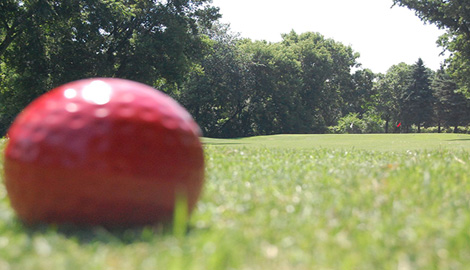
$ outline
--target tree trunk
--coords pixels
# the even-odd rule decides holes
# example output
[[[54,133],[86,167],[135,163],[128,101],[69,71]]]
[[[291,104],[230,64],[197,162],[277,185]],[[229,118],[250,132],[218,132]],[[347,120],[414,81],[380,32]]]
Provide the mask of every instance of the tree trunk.
[[[245,107],[244,105],[239,104],[237,109],[233,115],[224,123],[218,128],[217,129],[217,133],[219,133],[220,134],[227,124],[237,117],[238,117],[241,112],[242,112]]]
[[[420,124],[417,125],[418,129],[418,133],[422,132],[421,131],[421,129]]]
[[[438,125],[438,133],[441,133],[441,123],[439,120]]]
[[[454,127],[454,129],[453,133],[457,133],[458,131],[458,125],[457,123]]]
[[[389,122],[390,121],[386,120],[385,127],[385,133],[388,133],[389,126]]]
[[[3,22],[6,26],[6,30],[7,30],[3,39],[0,44],[0,56],[2,56],[10,45],[18,35],[22,33],[25,29],[26,27],[25,20],[33,15],[36,10],[34,9],[30,9],[29,11],[15,18],[15,20],[10,28],[9,26],[8,28],[8,22]]]
[[[0,56],[3,55],[6,50],[13,41],[17,35],[18,34],[14,29],[10,28],[7,32],[6,35],[0,44]]]

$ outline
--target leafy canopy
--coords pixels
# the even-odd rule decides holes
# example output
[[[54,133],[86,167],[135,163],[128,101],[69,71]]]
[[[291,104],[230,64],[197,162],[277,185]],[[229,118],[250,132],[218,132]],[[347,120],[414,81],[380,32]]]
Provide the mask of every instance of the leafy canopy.
[[[448,60],[449,68],[449,72],[457,81],[462,92],[470,96],[470,0],[394,0],[394,4],[406,7],[415,11],[416,15],[423,21],[435,24],[439,27],[448,30],[446,34],[440,37],[438,42],[444,49],[448,50],[451,54]]]
[[[181,82],[209,47],[207,40],[200,32],[200,27],[207,26],[220,17],[217,8],[210,6],[210,0],[86,0],[81,1],[69,0],[58,1],[52,0],[1,0],[0,5],[0,72],[2,79],[0,86],[0,134],[4,131],[16,114],[37,96],[59,85],[73,80],[90,77],[117,77],[130,79],[159,87],[169,91],[175,89],[174,85]]]

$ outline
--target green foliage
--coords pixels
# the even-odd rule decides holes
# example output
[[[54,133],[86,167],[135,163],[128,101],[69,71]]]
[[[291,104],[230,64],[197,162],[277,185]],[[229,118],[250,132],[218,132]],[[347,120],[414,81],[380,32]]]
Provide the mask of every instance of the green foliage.
[[[436,100],[435,107],[437,121],[439,125],[450,126],[457,128],[460,124],[467,124],[470,122],[470,118],[468,117],[470,104],[463,94],[457,92],[458,87],[445,70],[441,69],[436,74],[432,83],[432,87],[434,90],[434,95]]]
[[[434,101],[430,85],[431,81],[432,72],[424,66],[422,59],[418,59],[415,65],[412,66],[411,76],[405,91],[402,93],[401,100],[402,105],[401,116],[405,128],[409,128],[412,123],[418,127],[418,132],[420,131],[421,125],[430,125],[433,117],[433,105]]]
[[[376,114],[369,113],[365,113],[361,118],[358,113],[351,113],[341,118],[338,122],[338,125],[333,128],[334,133],[347,134],[353,134],[376,133],[384,133],[384,121]]]
[[[470,26],[468,22],[470,21],[470,0],[449,0],[445,1],[425,0],[394,0],[394,3],[408,8],[414,10],[423,21],[433,23],[439,27],[447,30],[447,33],[440,37],[438,42],[444,49],[448,50],[451,54],[448,60],[449,68],[449,72],[459,84],[460,90],[468,96],[470,93]]]
[[[412,67],[404,63],[401,63],[390,67],[386,74],[379,76],[375,86],[377,90],[376,103],[376,109],[385,121],[385,131],[387,134],[390,130],[390,123],[393,123],[406,120],[401,117],[403,106],[402,99],[408,87],[411,75]]]
[[[376,79],[376,75],[371,70],[367,69],[360,69],[356,70],[352,76],[351,81],[352,87],[349,88],[347,87],[342,88],[342,99],[345,104],[343,106],[343,115],[348,113],[355,112],[359,113],[361,115],[370,110],[374,108],[377,96],[377,88],[374,87],[374,80]]]
[[[249,72],[251,63],[250,56],[237,46],[237,40],[227,33],[226,26],[222,25],[215,25],[213,29],[208,29],[206,34],[211,38],[212,45],[210,53],[205,56],[200,63],[200,69],[196,69],[191,72],[185,82],[181,87],[179,96],[177,98],[191,113],[203,130],[204,134],[211,136],[235,136],[249,135],[250,129],[247,125],[246,114],[250,105],[250,101],[253,97],[255,93],[252,92],[252,80]]]
[[[324,132],[327,125],[335,124],[342,113],[345,99],[350,98],[343,93],[353,93],[351,68],[355,66],[358,55],[353,52],[351,48],[315,33],[306,33],[299,35],[294,32],[284,35],[281,43],[269,43],[264,41],[238,40],[233,38],[226,27],[220,25],[207,32],[212,41],[212,51],[200,62],[202,73],[198,70],[191,73],[187,80],[180,88],[181,94],[177,97],[195,117],[207,136],[216,137],[235,137],[279,133],[313,133]],[[369,70],[366,77],[358,74],[357,78],[364,77],[357,84],[357,88],[370,84],[373,76]],[[367,95],[364,94],[356,99],[356,104],[360,106],[360,99]]]
[[[402,63],[392,66],[385,74],[375,74],[367,69],[359,69],[358,55],[351,47],[313,32],[298,34],[293,31],[282,36],[282,41],[274,43],[239,38],[228,26],[216,21],[220,16],[209,0],[155,1],[149,0],[24,1],[7,0],[0,2],[0,124],[0,135],[4,134],[18,112],[38,96],[58,85],[80,78],[101,76],[126,78],[142,82],[163,90],[182,103],[196,119],[207,137],[238,137],[284,133],[325,133],[329,127],[336,126],[335,132],[365,133],[370,132],[413,132],[424,127],[435,125],[442,127],[466,125],[468,121],[467,100],[463,95],[454,93],[469,85],[470,48],[465,21],[468,16],[464,1],[440,1],[394,0],[395,4],[403,5],[416,10],[420,17],[450,30],[440,40],[441,45],[450,50],[452,54],[445,72],[450,77],[435,79],[431,86],[432,72],[425,67],[421,59],[413,66]],[[395,126],[402,122],[401,129]]]
[[[392,132],[421,132],[422,127],[435,126],[463,125],[467,124],[467,119],[468,101],[464,95],[456,93],[457,86],[450,76],[447,75],[447,70],[442,69],[436,73],[425,67],[420,58],[415,65],[409,65],[402,63],[393,66],[384,74],[377,75],[373,92],[374,93],[372,111],[376,111],[379,116],[385,121],[385,133]],[[394,125],[401,123],[400,129]]]
[[[302,70],[302,74],[301,78],[303,85],[300,94],[303,100],[303,105],[313,111],[312,116],[306,115],[304,116],[312,118],[312,122],[320,126],[325,125],[331,125],[335,123],[341,115],[341,109],[344,102],[342,98],[342,92],[346,92],[346,89],[351,87],[351,68],[356,66],[356,60],[360,55],[352,51],[352,48],[344,45],[331,39],[326,39],[320,34],[310,32],[298,35],[293,31],[291,33],[283,35],[283,44],[293,48],[298,57]]]
[[[435,126],[433,127],[423,128],[423,132],[426,133],[453,133],[470,134],[470,126],[457,126],[457,129],[454,125],[454,127],[441,127]]]
[[[159,1],[141,0],[129,0],[123,1],[107,0],[67,1],[30,1],[8,0],[0,2],[0,60],[2,79],[0,97],[1,106],[0,117],[1,132],[10,124],[13,116],[39,95],[61,84],[74,80],[89,77],[118,77],[130,79],[152,85],[158,84],[168,90],[173,90],[175,84],[181,82],[208,48],[207,40],[199,32],[199,25],[208,25],[219,17],[218,10],[208,5],[208,0]]]
[[[369,112],[363,115],[363,120],[366,124],[366,128],[364,133],[381,133],[385,132],[384,127],[385,122],[379,115],[374,113]]]
[[[339,119],[337,127],[335,129],[336,133],[342,133],[346,134],[357,133],[362,133],[366,126],[364,122],[359,117],[358,113],[351,113]]]

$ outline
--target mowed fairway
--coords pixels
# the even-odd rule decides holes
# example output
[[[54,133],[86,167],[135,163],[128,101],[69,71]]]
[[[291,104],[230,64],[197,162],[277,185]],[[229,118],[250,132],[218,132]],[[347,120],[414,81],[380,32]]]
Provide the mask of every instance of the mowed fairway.
[[[314,148],[321,149],[354,149],[369,150],[388,151],[449,149],[458,150],[465,149],[470,151],[470,136],[461,134],[336,134],[332,135],[278,135],[264,136],[236,139],[217,139],[205,138],[203,141],[208,145],[233,145],[258,146],[271,148],[276,147],[296,149],[310,149]]]
[[[206,183],[203,196],[191,218],[187,233],[174,235],[171,228],[146,228],[111,231],[100,228],[83,229],[59,226],[26,227],[17,220],[9,206],[4,187],[0,184],[0,269],[263,269],[468,269],[470,262],[470,136],[449,134],[391,134],[387,135],[283,135],[224,140],[204,138],[207,167]]]

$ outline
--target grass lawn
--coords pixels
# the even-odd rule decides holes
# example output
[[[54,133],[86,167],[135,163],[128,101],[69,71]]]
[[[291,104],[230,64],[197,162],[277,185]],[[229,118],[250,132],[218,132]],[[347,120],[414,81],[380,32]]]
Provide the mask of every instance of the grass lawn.
[[[207,174],[204,194],[191,218],[187,235],[173,235],[170,229],[149,227],[119,231],[109,231],[102,228],[79,229],[52,226],[26,227],[19,222],[10,208],[4,187],[0,184],[0,269],[249,269],[468,269],[470,262],[470,136],[449,134],[393,134],[389,135],[279,135],[227,140],[203,138],[207,162]]]
[[[446,149],[463,150],[461,149],[470,150],[470,136],[461,134],[333,134],[326,135],[277,135],[256,137],[237,139],[220,139],[204,138],[204,142],[209,145],[233,145],[258,146],[270,148],[275,147],[297,149],[310,149],[314,148],[319,149],[357,149],[366,150],[389,151],[424,150]]]

